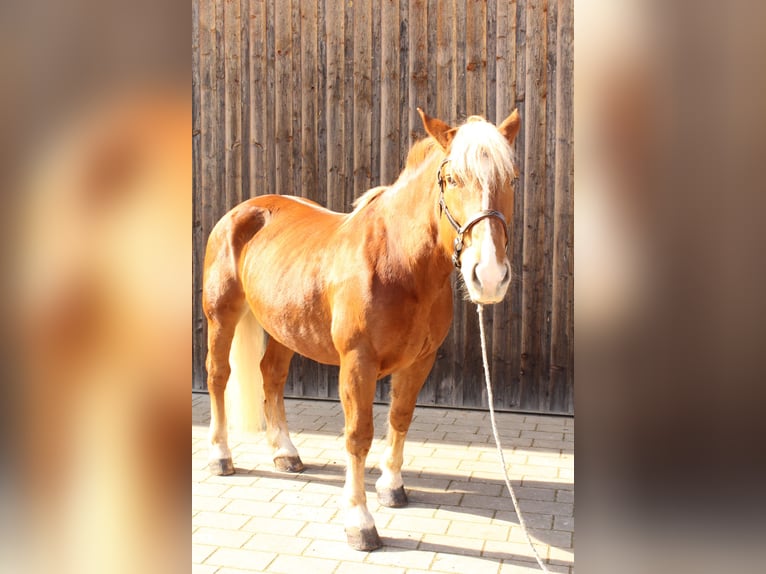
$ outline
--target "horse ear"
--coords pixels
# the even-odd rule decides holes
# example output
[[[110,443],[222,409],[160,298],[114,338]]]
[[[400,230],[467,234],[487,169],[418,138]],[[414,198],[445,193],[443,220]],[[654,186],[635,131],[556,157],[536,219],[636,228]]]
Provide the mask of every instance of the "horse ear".
[[[512,145],[519,131],[521,123],[520,116],[518,109],[514,109],[512,113],[498,126],[498,129],[502,135],[506,138],[508,142]]]
[[[419,106],[417,110],[421,117],[426,132],[436,140],[445,151],[448,149],[451,142],[454,137],[456,130],[444,122],[436,118],[430,118]]]

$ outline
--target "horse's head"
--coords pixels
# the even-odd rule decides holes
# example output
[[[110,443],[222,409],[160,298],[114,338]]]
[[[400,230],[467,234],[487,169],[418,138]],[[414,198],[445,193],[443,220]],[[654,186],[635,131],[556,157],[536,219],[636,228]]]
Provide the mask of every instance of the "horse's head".
[[[511,146],[520,128],[520,118],[517,109],[497,127],[477,116],[470,117],[467,122],[458,128],[453,128],[439,119],[429,117],[418,108],[427,133],[437,141],[446,155],[437,175],[439,188],[441,217],[440,232],[448,248],[453,251],[453,262],[461,272],[470,300],[480,304],[497,303],[503,299],[511,280],[511,267],[507,258],[508,226],[513,214],[513,194],[512,181],[516,174],[511,157]]]

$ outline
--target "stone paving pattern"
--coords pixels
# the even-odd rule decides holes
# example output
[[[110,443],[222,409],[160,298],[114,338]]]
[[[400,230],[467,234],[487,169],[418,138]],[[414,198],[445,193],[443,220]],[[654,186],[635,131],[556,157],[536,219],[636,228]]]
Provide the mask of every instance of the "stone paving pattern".
[[[368,457],[366,479],[368,504],[385,547],[369,554],[348,548],[338,503],[344,479],[343,416],[339,402],[286,399],[286,409],[291,435],[307,469],[296,476],[275,471],[264,434],[229,437],[237,474],[225,477],[212,476],[207,468],[208,395],[192,394],[192,572],[198,574],[230,574],[250,572],[332,574],[417,574],[421,573],[512,574],[540,572],[521,529],[504,482],[487,412],[423,407],[417,407],[404,450],[403,478],[411,502],[407,508],[391,509],[378,505],[373,484],[380,473],[376,465],[383,451],[386,428],[387,405],[375,405],[375,439]],[[574,418],[566,417],[497,413],[498,426],[510,476],[536,547],[552,572],[574,574]]]

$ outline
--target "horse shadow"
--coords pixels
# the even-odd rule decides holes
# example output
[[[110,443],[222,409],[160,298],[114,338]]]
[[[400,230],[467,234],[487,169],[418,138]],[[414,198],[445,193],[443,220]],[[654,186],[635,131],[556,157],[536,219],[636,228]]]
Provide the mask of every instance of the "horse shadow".
[[[402,474],[410,504],[403,508],[386,508],[377,502],[374,484],[380,473],[378,468],[368,465],[365,480],[369,508],[379,525],[385,515],[385,526],[378,527],[384,546],[374,554],[419,551],[524,567],[537,568],[526,546],[526,540],[517,536],[512,542],[494,539],[486,544],[475,536],[460,536],[459,532],[451,531],[445,536],[425,536],[425,532],[405,532],[396,526],[402,518],[411,519],[415,529],[421,517],[428,516],[453,520],[459,524],[477,528],[502,529],[503,524],[518,527],[520,523],[503,478],[472,478],[459,471],[411,470],[403,469]],[[511,480],[512,485],[521,499],[521,510],[534,541],[572,553],[573,522],[572,507],[573,484],[569,482],[551,482],[540,480]],[[235,473],[269,479],[272,484],[276,481],[294,481],[326,486],[325,492],[340,498],[345,478],[345,464],[340,461],[330,460],[324,463],[318,460],[304,459],[307,468],[300,474],[288,474],[259,466],[252,469],[237,467]],[[567,572],[573,562],[564,558],[564,553],[547,563],[549,570]],[[342,513],[338,512],[331,521],[333,533],[338,542],[345,541],[342,525]],[[524,548],[525,552],[516,554],[503,548],[508,546]],[[545,561],[544,549],[537,548]],[[559,498],[560,493],[567,502]]]

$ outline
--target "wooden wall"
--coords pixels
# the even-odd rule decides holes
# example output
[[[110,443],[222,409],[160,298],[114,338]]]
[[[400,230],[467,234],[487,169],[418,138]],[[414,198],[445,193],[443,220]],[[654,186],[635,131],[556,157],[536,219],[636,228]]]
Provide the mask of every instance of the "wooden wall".
[[[200,275],[206,237],[216,220],[232,206],[253,195],[272,193],[303,195],[339,211],[349,211],[353,200],[370,187],[395,181],[411,143],[424,135],[415,107],[453,123],[475,113],[498,123],[517,106],[522,114],[522,132],[515,145],[516,160],[523,173],[517,183],[511,248],[514,280],[505,302],[493,307],[488,316],[496,407],[503,409],[561,413],[573,413],[573,153],[572,84],[573,1],[504,0],[193,0],[193,71],[194,253],[193,302],[194,389],[204,389],[205,323],[200,307]],[[419,399],[421,404],[486,408],[475,307],[456,299],[454,325]],[[337,398],[337,370],[295,357],[286,395]],[[379,387],[379,399],[387,399],[386,381]]]

